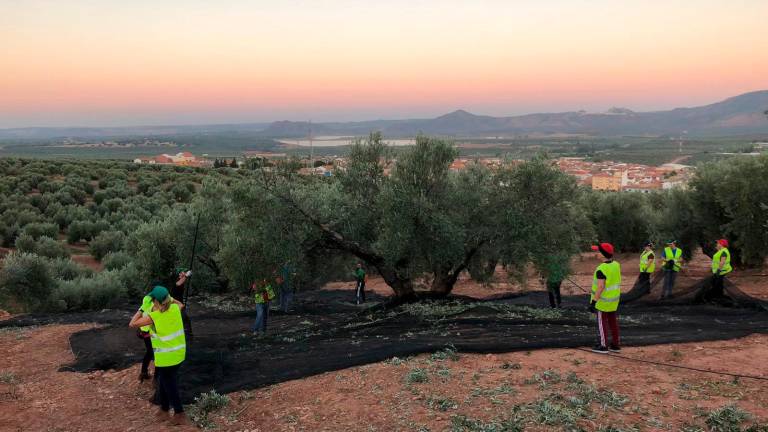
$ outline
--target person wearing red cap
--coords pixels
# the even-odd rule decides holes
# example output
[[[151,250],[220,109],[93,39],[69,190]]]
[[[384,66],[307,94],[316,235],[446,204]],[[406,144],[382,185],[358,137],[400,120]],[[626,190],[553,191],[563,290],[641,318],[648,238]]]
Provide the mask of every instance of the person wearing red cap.
[[[592,351],[599,353],[620,352],[619,330],[617,316],[617,312],[621,291],[621,267],[619,263],[613,260],[614,248],[611,243],[601,243],[591,248],[599,253],[598,257],[605,260],[596,269],[593,277],[592,292],[590,299],[590,311],[597,314],[599,341]],[[611,344],[607,343],[610,330]]]
[[[730,253],[728,249],[729,244],[727,239],[721,239],[716,242],[717,252],[713,255],[712,262],[712,271],[713,275],[712,284],[713,289],[712,294],[714,296],[722,296],[724,288],[724,276],[732,271],[732,267],[730,261]]]

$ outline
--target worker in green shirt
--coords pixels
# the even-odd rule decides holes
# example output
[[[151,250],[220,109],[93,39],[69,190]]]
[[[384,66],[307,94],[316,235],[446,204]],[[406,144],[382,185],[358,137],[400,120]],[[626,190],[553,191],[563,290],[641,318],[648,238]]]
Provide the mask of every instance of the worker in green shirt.
[[[367,278],[366,273],[362,266],[362,263],[357,262],[356,268],[354,272],[354,276],[356,281],[356,304],[359,305],[365,302],[365,285]]]

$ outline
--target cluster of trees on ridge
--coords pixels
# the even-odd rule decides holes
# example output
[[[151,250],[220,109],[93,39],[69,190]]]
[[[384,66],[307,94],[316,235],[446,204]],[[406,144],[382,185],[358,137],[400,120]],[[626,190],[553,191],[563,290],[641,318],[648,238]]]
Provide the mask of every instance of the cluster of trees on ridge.
[[[328,281],[347,278],[354,261],[361,261],[381,275],[399,301],[449,294],[461,273],[467,271],[473,279],[487,281],[500,264],[515,276],[531,265],[543,274],[566,270],[571,257],[598,239],[612,242],[620,251],[637,251],[646,240],[677,239],[687,254],[699,247],[709,251],[715,238],[729,237],[735,262],[746,267],[763,265],[768,249],[768,156],[735,158],[699,167],[688,189],[652,193],[602,193],[583,188],[543,157],[493,170],[477,164],[455,173],[448,168],[457,154],[452,143],[421,135],[414,146],[401,151],[390,175],[384,176],[382,161],[394,155],[378,133],[353,145],[347,167],[332,177],[299,176],[295,170],[258,164],[239,170],[226,167],[216,169],[146,166],[112,162],[0,160],[0,239],[9,252],[0,265],[0,303],[10,310],[72,310],[108,307],[140,295],[151,279],[168,277],[173,269],[195,260],[195,289],[222,292],[245,292],[251,281],[268,276],[288,262],[296,269],[300,286],[313,287]],[[87,243],[91,255],[105,268],[98,273],[71,260],[73,247]],[[192,243],[199,219],[198,243],[193,258]]]

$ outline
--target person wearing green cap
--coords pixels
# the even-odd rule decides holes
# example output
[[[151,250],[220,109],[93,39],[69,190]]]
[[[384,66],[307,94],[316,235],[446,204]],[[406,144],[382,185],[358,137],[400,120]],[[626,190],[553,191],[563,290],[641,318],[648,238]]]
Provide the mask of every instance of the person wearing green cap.
[[[181,310],[185,307],[182,303],[172,298],[166,288],[161,286],[155,286],[149,294],[152,300],[152,307],[147,314],[140,310],[136,312],[129,323],[129,327],[134,328],[149,326],[155,362],[155,372],[158,384],[158,390],[161,408],[160,415],[171,419],[173,423],[178,425],[187,423],[178,388],[177,377],[179,367],[186,357],[186,342]],[[174,412],[173,418],[168,417],[172,405]]]

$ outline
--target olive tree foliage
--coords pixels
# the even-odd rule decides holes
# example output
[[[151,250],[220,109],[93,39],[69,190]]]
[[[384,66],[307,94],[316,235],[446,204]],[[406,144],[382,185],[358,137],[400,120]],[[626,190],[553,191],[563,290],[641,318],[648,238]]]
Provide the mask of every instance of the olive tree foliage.
[[[697,210],[692,196],[689,191],[677,188],[672,190],[649,195],[652,210],[657,216],[656,234],[650,238],[656,246],[657,251],[663,248],[671,240],[675,240],[683,252],[683,258],[687,260],[691,258],[694,252],[700,245],[701,232],[696,222],[697,218]]]
[[[636,252],[642,250],[644,243],[656,237],[656,214],[652,209],[647,195],[637,192],[610,193],[593,191],[585,195],[586,200],[583,204],[593,224],[599,241],[612,243],[617,250],[625,252]]]
[[[594,238],[593,227],[580,205],[584,191],[577,187],[574,179],[560,171],[543,157],[537,157],[514,168],[500,171],[492,193],[497,201],[494,210],[498,219],[493,225],[500,231],[496,241],[497,254],[504,265],[513,273],[521,274],[526,263],[532,263],[542,276],[560,280],[568,275],[570,258]]]
[[[51,273],[46,259],[35,254],[23,252],[12,252],[5,257],[0,272],[0,299],[4,305],[20,307],[27,310],[35,310],[45,303],[56,286],[56,281]]]
[[[286,261],[305,260],[308,255],[320,252],[333,256],[352,256],[376,270],[393,290],[398,301],[416,298],[417,286],[434,296],[448,295],[462,272],[475,264],[479,257],[487,259],[486,268],[498,262],[517,266],[536,260],[543,261],[548,253],[574,253],[588,224],[578,213],[575,182],[542,160],[493,171],[477,164],[459,172],[450,171],[450,166],[457,154],[452,143],[419,135],[414,146],[400,153],[390,176],[384,176],[384,166],[390,154],[379,133],[354,143],[347,167],[332,178],[302,177],[258,173],[248,182],[236,187],[233,192],[234,215],[225,248],[228,269],[248,269],[237,284],[245,284],[257,274],[268,274]]]
[[[764,204],[768,203],[768,154],[756,157],[737,157],[716,163],[710,163],[700,166],[690,184],[690,197],[694,211],[690,223],[694,225],[698,232],[698,242],[704,249],[711,249],[715,240],[724,237],[729,239],[732,252],[732,261],[749,266],[759,266],[763,264],[768,253],[768,231],[766,227],[768,216]]]
[[[194,283],[196,287],[223,291],[228,288],[229,280],[221,267],[219,255],[224,241],[224,232],[228,228],[231,215],[231,204],[227,190],[218,180],[205,181],[193,202],[188,205],[179,205],[167,211],[165,217],[142,225],[126,239],[126,250],[132,258],[140,274],[147,280],[157,279],[168,285],[175,282],[175,269],[187,268],[194,262]],[[193,246],[197,227],[197,241],[193,257]]]

